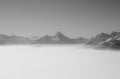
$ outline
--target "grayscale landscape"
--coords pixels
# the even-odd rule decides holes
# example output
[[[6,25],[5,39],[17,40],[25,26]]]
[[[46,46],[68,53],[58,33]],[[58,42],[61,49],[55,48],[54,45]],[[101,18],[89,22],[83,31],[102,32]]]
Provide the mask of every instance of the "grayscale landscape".
[[[0,0],[0,79],[120,79],[120,0]]]

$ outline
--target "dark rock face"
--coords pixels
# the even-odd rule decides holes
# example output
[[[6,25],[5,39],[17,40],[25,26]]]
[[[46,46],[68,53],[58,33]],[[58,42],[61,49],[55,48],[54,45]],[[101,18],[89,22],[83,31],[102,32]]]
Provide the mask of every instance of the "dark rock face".
[[[111,43],[113,43],[111,46],[112,49],[120,49],[120,40],[115,40]]]
[[[111,38],[113,38],[119,34],[119,32],[117,32],[113,31],[110,35]]]
[[[116,32],[114,31],[110,34],[102,33],[95,36],[97,37],[90,39],[90,42],[89,40],[88,45],[92,45],[98,48],[104,48],[102,49],[106,48],[105,49],[107,48],[120,50],[120,32]]]
[[[112,39],[111,40],[106,42],[103,44],[102,45],[106,47],[108,47],[112,49],[120,49],[120,40],[118,40],[114,38]]]
[[[100,33],[102,34],[97,34],[95,38],[91,38],[88,43],[88,44],[97,45],[102,42],[108,39],[109,37],[110,39],[110,35],[105,33]]]
[[[104,47],[106,47],[112,49],[120,49],[120,33],[118,32],[112,32],[110,35],[111,37],[105,40],[104,43],[100,44]]]

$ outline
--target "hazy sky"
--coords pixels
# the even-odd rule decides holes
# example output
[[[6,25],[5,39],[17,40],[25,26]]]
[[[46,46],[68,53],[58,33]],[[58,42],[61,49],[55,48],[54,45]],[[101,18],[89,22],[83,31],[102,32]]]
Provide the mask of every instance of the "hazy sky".
[[[120,1],[118,0],[0,0],[0,33],[5,34],[14,34],[18,35],[27,36],[37,35],[42,36],[46,34],[54,35],[57,31],[61,31],[66,35],[70,37],[80,37],[78,36],[89,37],[94,36],[98,33],[105,32],[109,33],[112,31],[120,31]]]

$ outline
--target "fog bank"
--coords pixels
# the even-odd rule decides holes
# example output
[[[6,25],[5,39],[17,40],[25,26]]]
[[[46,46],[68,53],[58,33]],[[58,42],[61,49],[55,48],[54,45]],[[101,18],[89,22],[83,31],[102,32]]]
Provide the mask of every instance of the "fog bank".
[[[0,79],[120,79],[120,74],[119,76],[120,70],[120,52],[116,51],[100,50],[87,49],[80,46],[0,46]]]

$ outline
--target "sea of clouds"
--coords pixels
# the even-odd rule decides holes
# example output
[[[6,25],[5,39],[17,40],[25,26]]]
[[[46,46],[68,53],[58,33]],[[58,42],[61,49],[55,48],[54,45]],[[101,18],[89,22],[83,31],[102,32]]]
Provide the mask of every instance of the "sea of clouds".
[[[120,70],[120,53],[119,51],[101,50],[96,50],[88,48],[85,48],[81,46],[76,45],[78,46],[73,45],[69,46],[65,45],[64,46],[60,45],[56,46],[45,45],[35,46],[24,46],[20,45],[22,46],[0,46],[0,79],[120,79],[120,74],[119,76]]]

